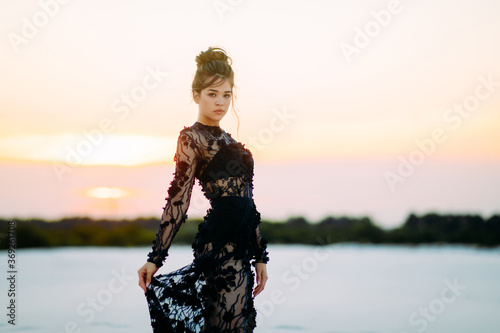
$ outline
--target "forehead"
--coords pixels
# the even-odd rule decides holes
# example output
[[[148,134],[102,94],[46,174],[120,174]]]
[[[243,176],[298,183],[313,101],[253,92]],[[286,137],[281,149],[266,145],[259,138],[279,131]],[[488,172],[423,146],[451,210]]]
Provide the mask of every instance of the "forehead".
[[[227,80],[223,80],[221,83],[220,79],[213,84],[204,89],[206,90],[220,92],[230,92],[231,90],[231,86],[229,81]]]

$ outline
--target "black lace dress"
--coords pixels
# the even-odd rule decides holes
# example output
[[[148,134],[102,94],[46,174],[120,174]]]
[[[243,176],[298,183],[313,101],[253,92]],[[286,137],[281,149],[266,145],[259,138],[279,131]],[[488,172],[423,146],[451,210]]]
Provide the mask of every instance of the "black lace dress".
[[[256,311],[254,307],[252,293],[254,282],[254,274],[251,269],[251,265],[268,262],[267,241],[259,234],[260,214],[257,210],[253,198],[253,158],[251,152],[218,126],[209,126],[196,122],[190,127],[186,127],[180,132],[175,157],[176,167],[173,179],[169,187],[161,223],[152,251],[148,256],[148,261],[162,267],[172,241],[181,226],[186,220],[193,185],[196,177],[205,195],[210,201],[211,206],[199,227],[193,245],[194,261],[188,265],[168,274],[154,276],[146,293],[153,332],[252,332],[256,324]]]

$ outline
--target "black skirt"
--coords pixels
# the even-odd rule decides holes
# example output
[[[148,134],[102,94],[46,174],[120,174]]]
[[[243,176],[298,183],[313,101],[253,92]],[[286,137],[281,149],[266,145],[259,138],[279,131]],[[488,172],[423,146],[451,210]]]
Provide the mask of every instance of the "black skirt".
[[[251,268],[251,260],[255,258],[259,251],[256,229],[260,223],[260,216],[251,198],[228,196],[211,199],[211,206],[199,227],[193,246],[194,259],[192,263],[168,274],[154,276],[146,293],[154,333],[179,332],[252,332],[256,325],[256,312],[253,301],[252,292],[254,284],[254,274]]]

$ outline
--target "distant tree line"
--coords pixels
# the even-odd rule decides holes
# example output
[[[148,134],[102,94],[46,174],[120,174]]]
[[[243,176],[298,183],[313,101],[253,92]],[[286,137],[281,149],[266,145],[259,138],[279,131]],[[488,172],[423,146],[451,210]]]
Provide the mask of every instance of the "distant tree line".
[[[376,225],[367,217],[328,217],[316,223],[311,223],[302,217],[292,217],[282,222],[262,221],[260,227],[262,233],[269,243],[280,244],[290,244],[295,243],[316,245],[345,242],[384,244],[418,244],[431,243],[464,244],[491,247],[500,246],[500,215],[494,215],[487,219],[477,215],[442,215],[431,213],[420,216],[411,213],[402,226],[389,230],[384,230]],[[15,220],[16,246],[20,248],[70,246],[135,246],[152,245],[157,233],[160,221],[156,218],[140,218],[132,220],[110,220],[75,217],[52,221],[33,219]],[[191,244],[203,219],[191,219],[184,224],[174,239],[174,244]],[[0,249],[7,249],[7,231],[9,220],[0,218]]]

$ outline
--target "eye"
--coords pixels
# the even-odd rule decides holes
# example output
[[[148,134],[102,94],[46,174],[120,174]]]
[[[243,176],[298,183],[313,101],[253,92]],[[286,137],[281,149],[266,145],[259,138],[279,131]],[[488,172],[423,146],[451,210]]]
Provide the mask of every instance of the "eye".
[[[211,97],[215,97],[215,93],[209,93],[208,95]]]
[[[229,94],[225,94],[224,96],[225,98],[229,98],[232,96]]]

